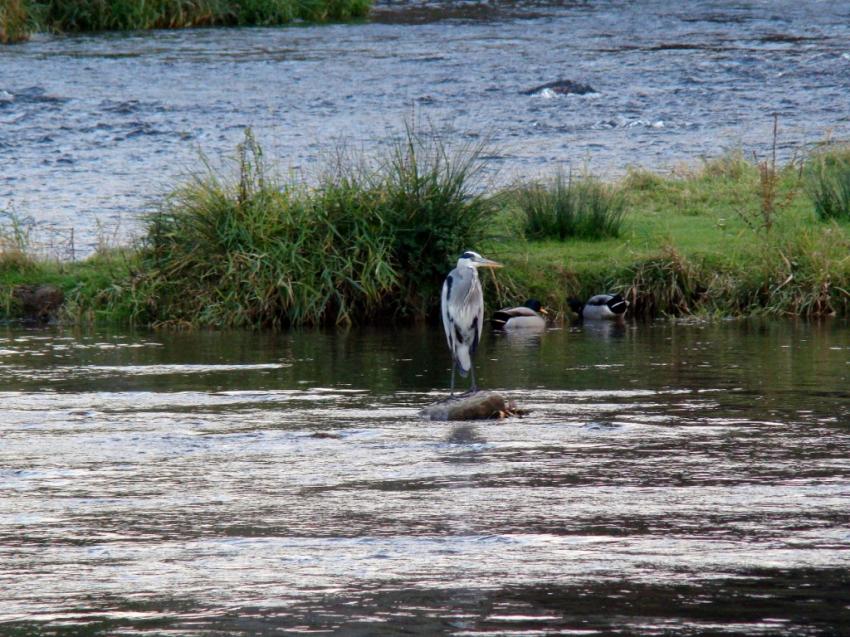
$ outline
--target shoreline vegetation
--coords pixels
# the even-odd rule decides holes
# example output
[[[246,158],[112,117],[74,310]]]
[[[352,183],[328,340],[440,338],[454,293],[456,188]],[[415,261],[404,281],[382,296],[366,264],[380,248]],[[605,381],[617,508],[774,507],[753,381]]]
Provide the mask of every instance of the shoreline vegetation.
[[[4,0],[0,5],[0,43],[7,44],[26,41],[34,32],[70,33],[224,26],[272,26],[288,24],[299,21],[312,22],[348,21],[366,17],[372,8],[372,0],[83,0]]]
[[[307,325],[378,324],[436,320],[441,281],[465,249],[476,249],[506,265],[495,277],[483,277],[488,311],[536,297],[563,319],[570,316],[567,298],[619,291],[629,300],[631,317],[850,316],[850,145],[824,144],[786,165],[734,152],[660,174],[633,168],[618,183],[605,183],[588,174],[555,173],[500,189],[486,187],[487,159],[493,150],[481,145],[450,146],[439,134],[408,127],[376,158],[340,150],[314,183],[271,173],[250,130],[239,147],[233,176],[208,167],[175,188],[145,220],[141,240],[134,246],[103,247],[81,262],[34,256],[30,241],[32,229],[9,213],[0,224],[0,320],[49,319],[72,324],[100,323],[173,328],[282,328]]]

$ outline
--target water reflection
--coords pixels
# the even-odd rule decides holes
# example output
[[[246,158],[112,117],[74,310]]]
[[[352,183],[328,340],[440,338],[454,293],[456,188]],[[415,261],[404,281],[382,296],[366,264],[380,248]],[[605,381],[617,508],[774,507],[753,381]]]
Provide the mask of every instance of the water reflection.
[[[375,634],[375,626],[424,634],[532,634],[576,631],[685,635],[715,631],[738,634],[831,632],[850,620],[839,600],[848,586],[850,529],[850,328],[841,322],[688,324],[663,323],[550,330],[515,341],[503,334],[486,334],[478,361],[481,385],[503,391],[532,413],[523,419],[474,423],[431,423],[418,417],[421,408],[444,394],[450,360],[441,330],[174,334],[0,330],[0,587],[0,631],[160,634],[253,634],[277,630]]]
[[[638,329],[622,320],[587,320],[574,327],[576,330],[595,338],[605,339],[622,338],[626,336],[629,329]]]
[[[527,328],[508,330],[497,334],[497,336],[502,338],[511,348],[526,349],[535,349],[540,347],[543,339],[547,330],[547,327],[525,327]]]

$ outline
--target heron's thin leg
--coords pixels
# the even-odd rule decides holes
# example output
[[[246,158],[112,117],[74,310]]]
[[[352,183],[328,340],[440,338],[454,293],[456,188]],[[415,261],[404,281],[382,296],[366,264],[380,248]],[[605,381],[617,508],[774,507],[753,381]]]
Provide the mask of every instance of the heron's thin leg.
[[[454,360],[452,362],[451,383],[450,396],[453,396],[454,391],[455,379],[455,372],[456,364]]]
[[[475,378],[474,368],[474,364],[470,366],[471,378],[471,385],[469,394],[470,393],[475,393],[477,390],[477,386]]]

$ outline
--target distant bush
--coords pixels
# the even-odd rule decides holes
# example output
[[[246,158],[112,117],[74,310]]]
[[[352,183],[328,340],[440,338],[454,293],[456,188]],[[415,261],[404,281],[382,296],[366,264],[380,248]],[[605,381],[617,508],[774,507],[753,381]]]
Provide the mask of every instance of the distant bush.
[[[806,189],[814,204],[816,214],[821,220],[838,219],[850,220],[850,147],[832,147],[814,154],[806,163],[805,172],[805,181]]]
[[[0,43],[7,44],[26,40],[29,36],[30,27],[29,23],[30,19],[28,8],[26,0],[3,0],[0,4]]]
[[[351,19],[366,16],[371,8],[371,0],[114,0],[30,0],[28,7],[29,21],[35,23],[39,29],[60,32],[82,32],[112,30],[138,30],[158,28],[178,28],[202,26],[271,25],[285,24],[299,19],[316,22]],[[25,0],[3,0],[12,5],[21,5]]]
[[[547,182],[520,185],[515,191],[515,203],[525,215],[525,235],[531,239],[555,239],[562,240],[572,237],[588,239],[598,239],[618,236],[620,230],[625,209],[625,201],[621,191],[592,177],[577,179],[559,173]]]
[[[260,148],[249,134],[239,150],[240,164],[238,181],[230,182],[210,172],[179,188],[148,223],[138,276],[134,284],[137,321],[222,327],[248,327],[360,322],[384,314],[418,319],[434,312],[439,303],[439,285],[459,254],[480,239],[489,208],[483,196],[470,193],[479,155],[475,149],[457,154],[449,153],[436,136],[419,135],[409,128],[384,160],[371,168],[363,161],[341,161],[330,168],[313,189],[302,183],[281,183],[265,174]]]

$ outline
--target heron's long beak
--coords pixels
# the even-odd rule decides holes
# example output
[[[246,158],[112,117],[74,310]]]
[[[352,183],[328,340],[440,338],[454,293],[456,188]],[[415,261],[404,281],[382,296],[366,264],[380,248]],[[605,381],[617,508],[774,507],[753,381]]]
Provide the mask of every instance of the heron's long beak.
[[[482,267],[494,269],[502,268],[503,266],[502,264],[482,257],[480,260],[475,261],[477,267]]]

